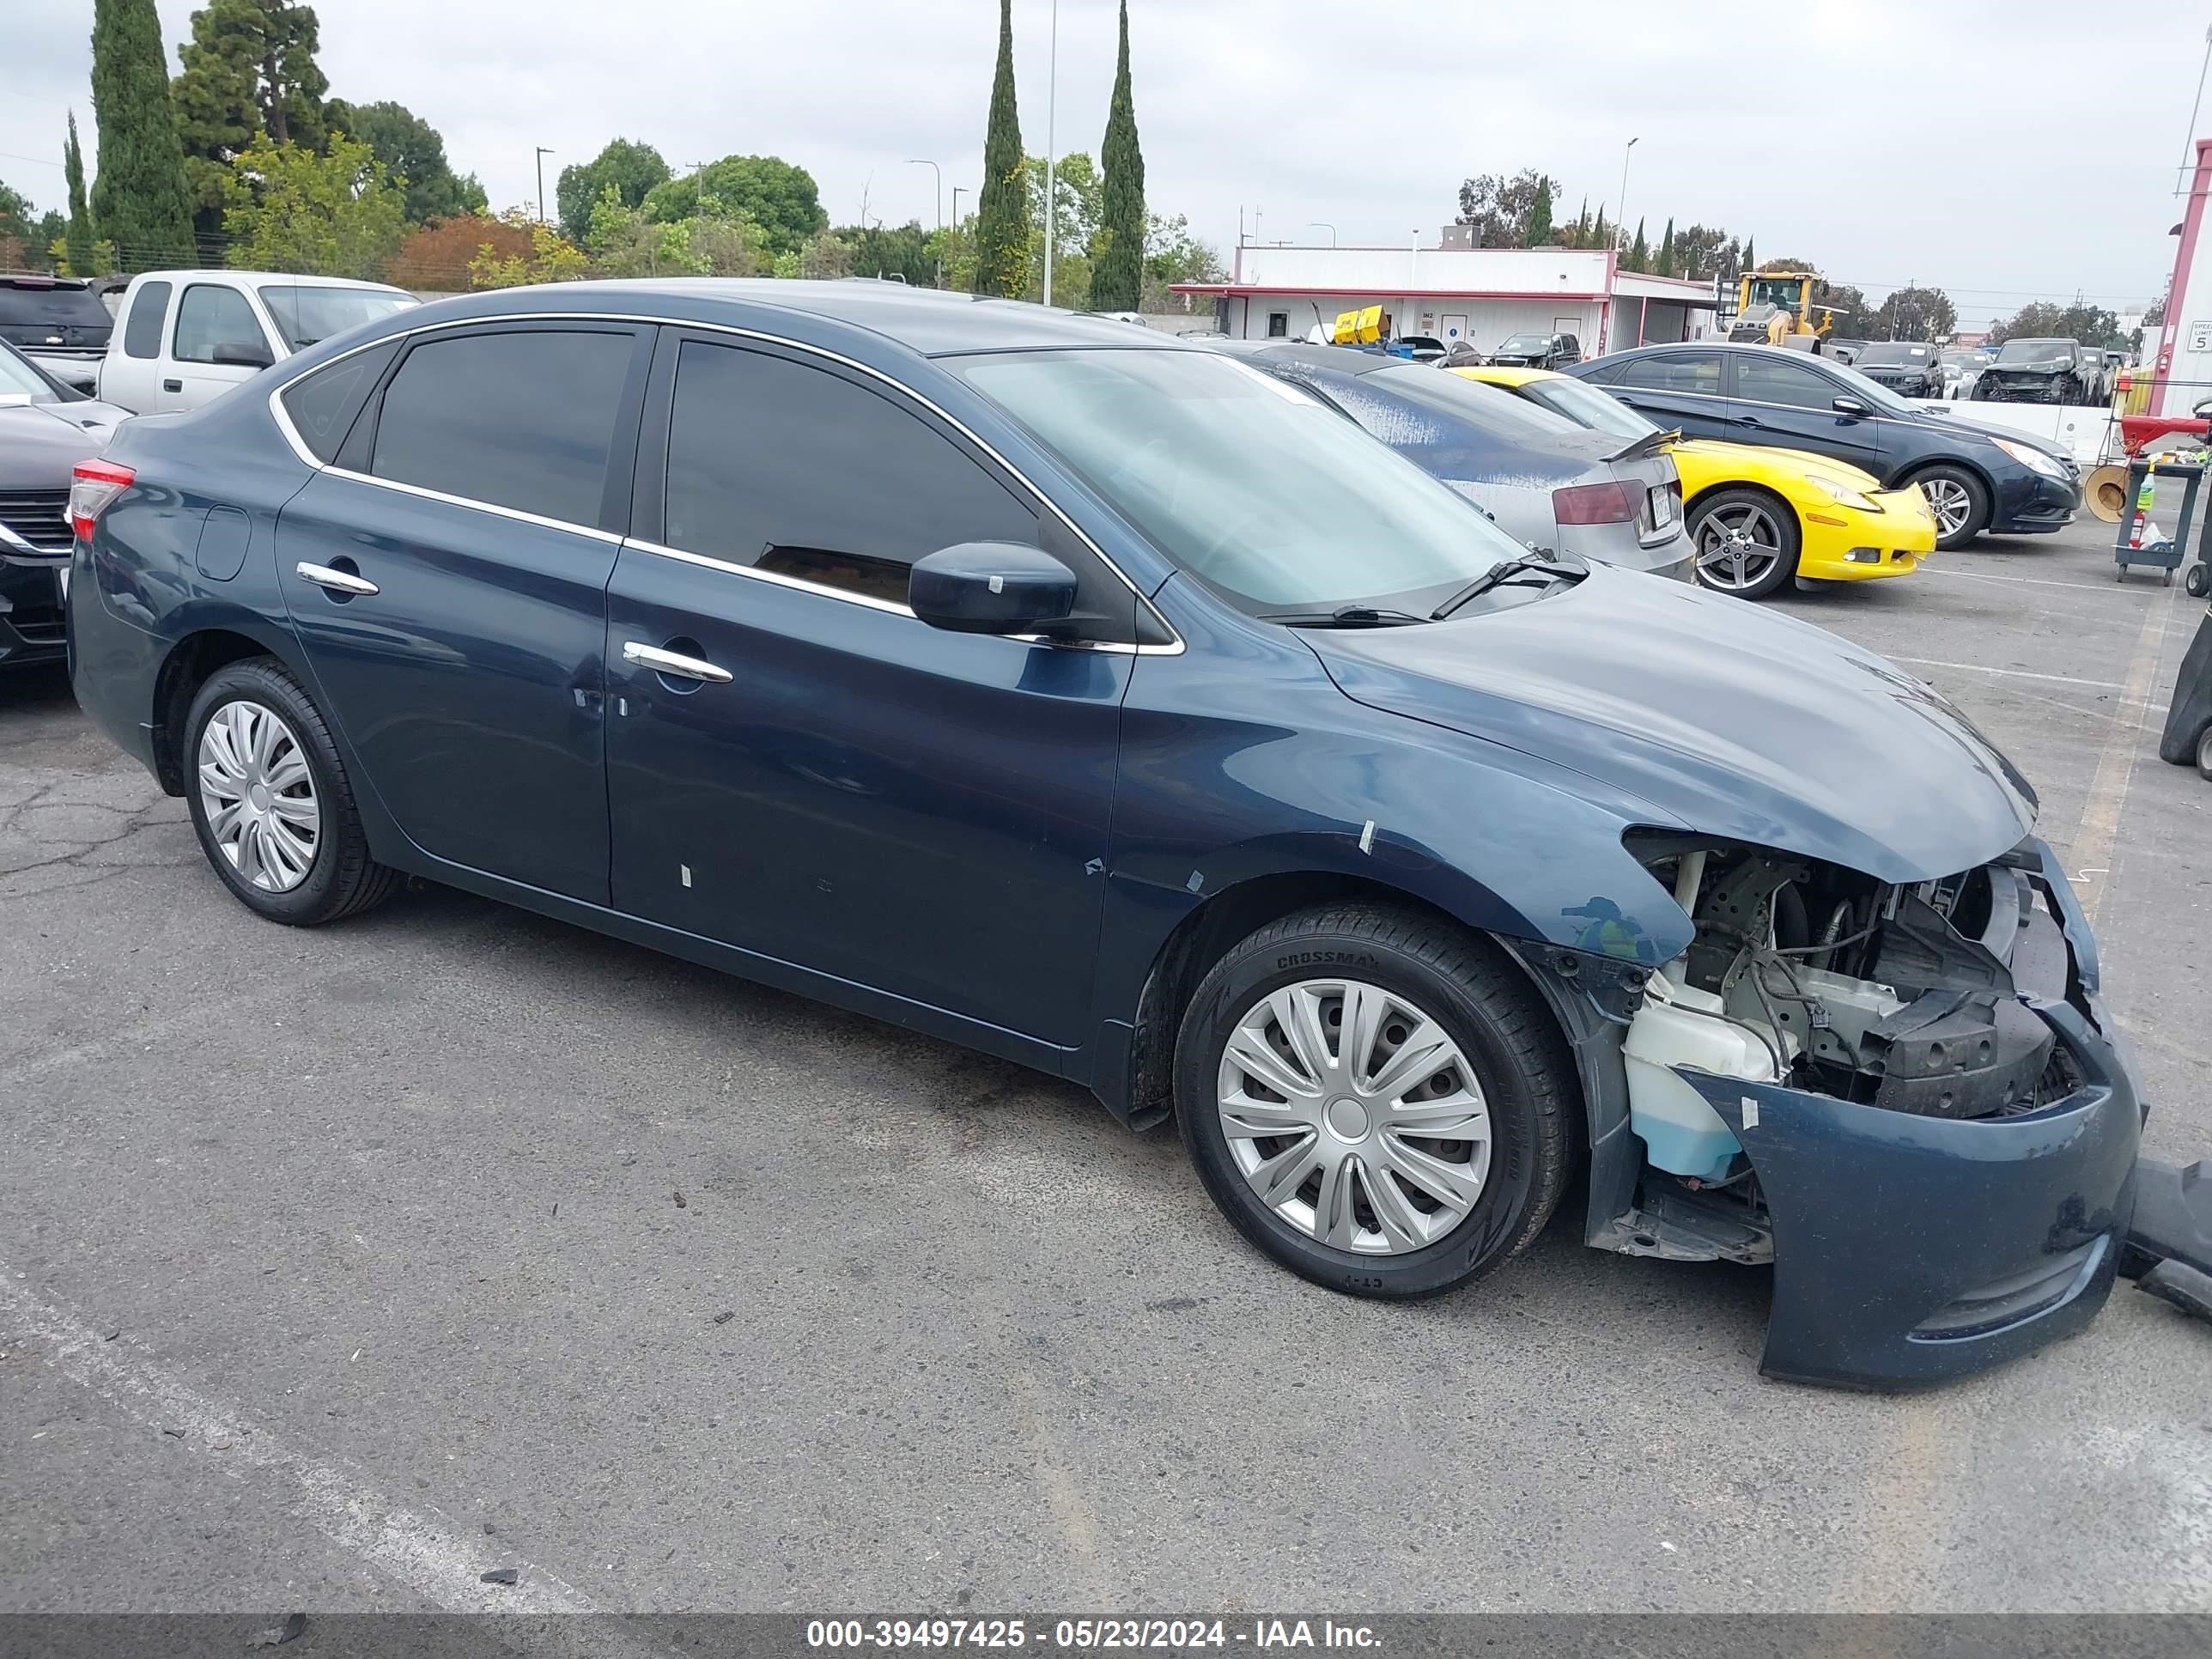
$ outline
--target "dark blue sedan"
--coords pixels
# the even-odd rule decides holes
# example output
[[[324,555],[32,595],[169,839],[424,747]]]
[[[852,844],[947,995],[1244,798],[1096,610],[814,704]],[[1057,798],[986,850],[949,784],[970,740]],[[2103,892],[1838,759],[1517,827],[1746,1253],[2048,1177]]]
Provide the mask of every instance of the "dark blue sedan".
[[[493,293],[421,308],[320,344],[201,410],[133,422],[76,477],[70,617],[76,690],[109,734],[185,800],[215,876],[260,916],[307,926],[360,913],[410,874],[487,895],[1073,1079],[1138,1128],[1174,1117],[1207,1190],[1244,1236],[1289,1268],[1341,1291],[1412,1297],[1473,1280],[1525,1246],[1574,1186],[1602,1249],[1777,1265],[1768,1370],[1862,1384],[1930,1381],[2022,1352],[2090,1319],[2112,1286],[2140,1112],[2100,1005],[2091,935],[2034,830],[2035,797],[2000,754],[1927,686],[1843,641],[1670,580],[1522,550],[1448,489],[1307,395],[1225,356],[1103,321],[876,283],[683,282]]]
[[[1879,478],[1886,489],[1920,484],[1938,521],[1938,549],[1953,550],[1983,533],[2028,534],[2053,532],[2070,522],[2082,502],[2080,468],[2069,454],[2021,433],[1986,427],[1937,408],[1911,403],[1850,367],[1827,358],[1765,345],[1705,341],[1636,349],[1575,365],[1564,372],[1597,384],[1658,424],[1693,436],[1811,451],[1847,462]]]

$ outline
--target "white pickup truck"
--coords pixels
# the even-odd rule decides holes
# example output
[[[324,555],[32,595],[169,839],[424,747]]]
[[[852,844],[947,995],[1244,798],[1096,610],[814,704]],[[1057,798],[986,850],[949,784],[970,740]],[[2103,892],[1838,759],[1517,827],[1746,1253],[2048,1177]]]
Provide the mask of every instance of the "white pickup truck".
[[[100,399],[139,415],[185,410],[204,404],[271,364],[331,335],[419,302],[397,288],[345,279],[229,270],[185,270],[142,273],[130,280],[104,354],[94,364],[40,358],[44,368]]]

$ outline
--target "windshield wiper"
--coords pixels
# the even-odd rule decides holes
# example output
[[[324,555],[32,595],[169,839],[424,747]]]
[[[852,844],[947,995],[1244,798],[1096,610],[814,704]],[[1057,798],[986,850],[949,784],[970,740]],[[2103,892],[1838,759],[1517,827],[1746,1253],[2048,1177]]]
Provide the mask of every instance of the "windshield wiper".
[[[1528,557],[1500,562],[1445,599],[1429,617],[1431,621],[1442,620],[1461,607],[1518,575],[1535,572],[1554,580],[1579,579],[1580,572],[1560,566],[1547,560]]]
[[[1293,627],[1324,627],[1358,628],[1398,626],[1420,623],[1434,619],[1400,611],[1354,604],[1343,605],[1331,611],[1262,613],[1262,619]]]

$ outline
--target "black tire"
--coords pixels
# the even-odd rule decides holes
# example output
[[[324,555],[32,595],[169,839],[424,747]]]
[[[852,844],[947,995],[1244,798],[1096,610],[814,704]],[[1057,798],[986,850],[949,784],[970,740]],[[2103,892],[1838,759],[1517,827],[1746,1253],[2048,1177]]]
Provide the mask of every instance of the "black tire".
[[[1926,485],[1942,481],[1963,486],[1968,501],[1968,511],[1960,527],[1946,533],[1939,530],[1936,550],[1949,552],[1971,543],[1985,530],[1990,516],[1991,501],[1988,488],[1976,473],[1963,465],[1943,464],[1923,469],[1912,476],[1909,482]]]
[[[2212,726],[2209,726],[2199,737],[2197,752],[2197,767],[2202,778],[2212,781]]]
[[[1230,951],[1206,975],[1184,1012],[1174,1062],[1176,1113],[1187,1151],[1213,1200],[1252,1243],[1290,1270],[1336,1291],[1390,1299],[1433,1296],[1485,1275],[1533,1241],[1553,1213],[1565,1188],[1581,1106],[1573,1066],[1553,1018],[1519,970],[1486,943],[1443,920],[1382,905],[1348,903],[1311,908],[1265,926]],[[1487,1175],[1464,1218],[1430,1244],[1394,1254],[1371,1254],[1325,1244],[1279,1215],[1255,1191],[1232,1155],[1218,1109],[1218,1079],[1227,1044],[1242,1017],[1273,991],[1331,975],[1357,980],[1414,1003],[1455,1042],[1481,1091],[1492,1133]]]
[[[1695,550],[1699,548],[1707,522],[1723,514],[1762,514],[1773,527],[1780,555],[1765,572],[1742,586],[1732,586],[1709,573],[1701,561],[1695,568],[1698,586],[1748,600],[1759,600],[1789,586],[1796,572],[1802,549],[1802,526],[1794,508],[1783,500],[1758,489],[1742,488],[1716,490],[1699,497],[1689,514],[1686,528]]]
[[[2191,598],[2205,598],[2212,589],[2212,568],[2201,561],[2191,565],[2185,574],[2185,592]]]
[[[358,914],[382,902],[397,888],[400,875],[372,860],[352,791],[325,721],[305,689],[279,660],[264,657],[235,661],[221,668],[200,688],[187,717],[182,756],[187,801],[196,834],[212,868],[236,898],[264,918],[293,926],[317,926]],[[307,871],[295,885],[271,891],[249,879],[220,845],[211,827],[199,778],[201,743],[210,720],[233,704],[252,704],[276,715],[296,740],[300,757],[306,763],[320,819]]]

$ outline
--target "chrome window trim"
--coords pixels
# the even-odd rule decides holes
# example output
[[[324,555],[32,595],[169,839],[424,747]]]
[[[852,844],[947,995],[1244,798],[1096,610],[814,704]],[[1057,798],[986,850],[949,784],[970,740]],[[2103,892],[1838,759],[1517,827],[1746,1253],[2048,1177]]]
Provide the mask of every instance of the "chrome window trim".
[[[911,617],[909,609],[821,585],[764,572],[604,531],[343,469],[320,460],[301,438],[282,404],[283,394],[304,379],[363,350],[436,332],[500,323],[577,322],[670,327],[726,335],[810,354],[866,375],[927,411],[967,440],[1023,487],[1121,582],[1172,640],[1168,644],[1097,643],[1082,647],[1119,653],[1174,656],[1185,649],[1181,634],[1106,552],[1045,492],[988,442],[930,398],[884,371],[825,347],[757,329],[673,317],[594,312],[495,313],[430,322],[362,343],[272,388],[267,401],[276,425],[298,459],[311,468],[356,481],[611,541],[863,605],[884,607]],[[1034,641],[1040,636],[1010,636]]]
[[[624,548],[903,617],[920,621],[910,606],[778,572],[769,571],[635,538],[621,538]],[[1038,634],[998,635],[1030,644],[1046,644],[1060,649],[1081,649],[1115,654],[1179,655],[1186,649],[1179,635],[1172,644],[1139,644],[1114,641],[1055,641]]]

